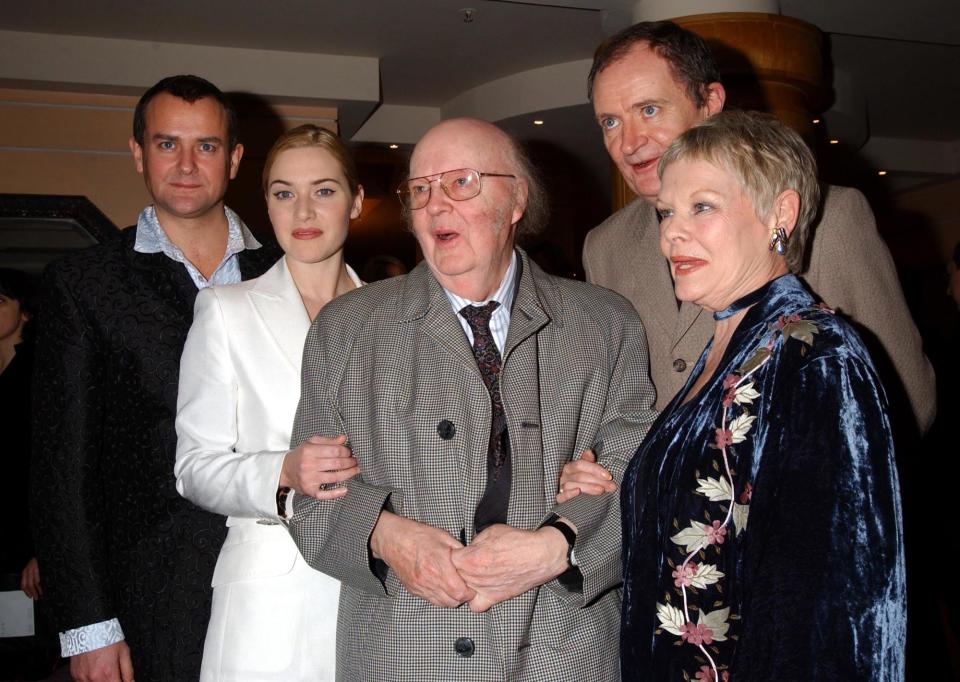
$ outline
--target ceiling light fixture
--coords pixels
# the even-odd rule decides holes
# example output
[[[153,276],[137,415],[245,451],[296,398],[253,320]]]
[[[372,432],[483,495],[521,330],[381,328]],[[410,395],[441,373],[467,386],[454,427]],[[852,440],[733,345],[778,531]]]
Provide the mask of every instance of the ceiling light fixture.
[[[399,147],[399,145],[395,144],[390,144],[389,147],[391,149],[398,149]]]
[[[828,142],[832,145],[834,145],[839,144],[839,140],[837,139],[832,139]]]
[[[881,170],[877,172],[879,176],[885,176],[887,173],[887,171],[885,170]]]
[[[533,119],[533,124],[539,126],[544,124],[544,121],[540,119],[535,119],[534,121]]]
[[[822,121],[820,120],[822,119],[816,118],[812,120],[813,125],[814,124],[818,124]]]

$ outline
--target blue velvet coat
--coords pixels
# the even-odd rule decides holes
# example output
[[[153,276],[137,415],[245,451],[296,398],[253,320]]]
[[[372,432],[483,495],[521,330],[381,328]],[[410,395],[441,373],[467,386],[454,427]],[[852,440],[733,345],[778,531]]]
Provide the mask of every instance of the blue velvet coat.
[[[716,314],[719,319],[751,305],[732,338],[716,373],[690,402],[680,403],[704,366],[709,344],[685,386],[660,416],[630,464],[622,485],[624,586],[621,643],[622,676],[625,681],[722,680],[902,680],[906,626],[903,545],[899,491],[885,395],[863,344],[849,325],[815,302],[796,278],[786,274]]]

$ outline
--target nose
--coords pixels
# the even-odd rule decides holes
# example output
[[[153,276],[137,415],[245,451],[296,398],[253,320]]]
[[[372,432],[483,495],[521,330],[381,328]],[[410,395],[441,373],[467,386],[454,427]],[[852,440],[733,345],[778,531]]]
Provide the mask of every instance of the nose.
[[[425,209],[430,215],[436,215],[445,211],[449,210],[451,201],[440,184],[440,177],[430,180],[431,191]]]
[[[646,145],[648,141],[648,136],[642,124],[627,119],[623,124],[620,142],[622,152],[624,156],[629,156],[635,153],[639,149]]]
[[[295,200],[295,214],[297,218],[302,220],[311,218],[314,214],[314,207],[311,198],[308,196],[299,196],[299,194]]]
[[[195,149],[186,146],[181,148],[179,159],[179,169],[182,174],[192,174],[196,169]]]
[[[686,222],[680,217],[675,214],[661,220],[660,225],[661,239],[668,243],[678,243],[686,240],[688,235],[687,226]]]

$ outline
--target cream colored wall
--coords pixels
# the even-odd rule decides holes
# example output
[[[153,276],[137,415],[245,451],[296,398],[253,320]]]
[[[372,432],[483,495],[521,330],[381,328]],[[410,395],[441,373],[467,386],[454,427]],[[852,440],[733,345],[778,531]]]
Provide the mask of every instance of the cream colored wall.
[[[139,212],[150,200],[140,175],[136,172],[128,147],[134,108],[139,97],[52,90],[0,89],[0,193],[85,195],[119,227],[134,223]],[[239,175],[228,195],[228,202],[252,223],[262,223],[262,202],[259,189],[259,179],[263,158],[276,136],[284,129],[309,122],[336,130],[336,109],[322,106],[274,105],[258,102],[258,106],[247,111],[241,106],[240,134],[247,150]]]

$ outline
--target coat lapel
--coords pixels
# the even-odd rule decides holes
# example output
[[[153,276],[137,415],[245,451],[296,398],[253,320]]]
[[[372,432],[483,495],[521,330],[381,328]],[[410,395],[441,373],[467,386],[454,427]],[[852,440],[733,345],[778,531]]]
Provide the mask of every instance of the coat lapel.
[[[457,480],[463,483],[457,489],[460,494],[461,514],[460,522],[468,542],[472,540],[474,529],[473,521],[475,512],[486,483],[486,446],[488,442],[491,406],[488,394],[466,336],[443,289],[429,270],[424,260],[406,278],[401,299],[400,320],[417,324],[417,329],[411,329],[411,333],[420,334],[435,342],[438,351],[449,355],[453,362],[450,366],[460,365],[470,378],[470,383],[462,386],[462,401],[470,401],[473,396],[478,401],[470,407],[472,412],[483,417],[477,418],[476,423],[457,425],[471,433],[469,439],[478,444],[477,453],[461,448],[456,449]],[[443,367],[447,364],[442,361],[436,361]]]
[[[518,278],[517,291],[513,304],[508,332],[504,347],[503,359],[505,364],[518,345],[544,327],[551,319],[542,306],[532,274],[529,258],[521,249],[517,249],[518,257]]]
[[[431,273],[424,261],[414,269],[406,279],[402,300],[401,318],[410,321],[423,317],[421,325],[423,333],[432,339],[443,349],[465,366],[475,372],[478,379],[482,382],[473,353],[463,330],[441,285]]]
[[[636,200],[641,202],[635,215],[638,231],[638,238],[631,247],[635,250],[634,262],[636,270],[632,278],[636,293],[629,298],[636,304],[648,336],[656,334],[661,335],[665,338],[672,338],[677,325],[678,311],[676,300],[673,296],[654,296],[652,292],[673,292],[673,283],[668,264],[661,251],[659,225],[655,211],[652,206],[641,200]]]
[[[542,491],[544,483],[543,436],[542,416],[540,410],[541,393],[540,378],[540,331],[549,324],[558,324],[550,314],[547,301],[562,306],[558,291],[549,291],[543,297],[538,289],[538,281],[549,287],[548,281],[534,276],[534,267],[524,252],[518,248],[519,281],[505,347],[503,370],[501,376],[501,389],[508,420],[512,457],[512,482],[508,518],[508,524],[520,528],[533,528],[541,521],[542,511],[539,499],[532,502],[517,491]]]
[[[259,316],[269,336],[279,348],[287,361],[295,372],[300,373],[304,343],[310,323],[307,313],[295,284],[287,268],[285,259],[281,258],[276,264],[256,281],[247,293],[251,304]]]

